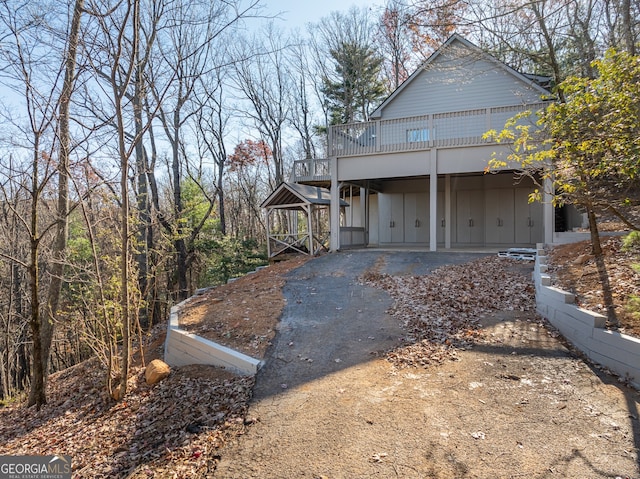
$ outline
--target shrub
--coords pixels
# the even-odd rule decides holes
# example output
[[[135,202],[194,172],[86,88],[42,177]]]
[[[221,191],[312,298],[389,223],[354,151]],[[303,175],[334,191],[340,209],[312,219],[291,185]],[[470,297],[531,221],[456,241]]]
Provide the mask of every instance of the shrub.
[[[622,245],[622,251],[626,252],[635,251],[640,252],[640,231],[632,231],[624,237]]]

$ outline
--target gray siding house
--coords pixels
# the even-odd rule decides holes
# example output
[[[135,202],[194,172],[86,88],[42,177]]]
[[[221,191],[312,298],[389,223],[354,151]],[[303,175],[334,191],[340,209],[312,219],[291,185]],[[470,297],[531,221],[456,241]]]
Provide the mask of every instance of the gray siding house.
[[[492,154],[507,155],[510,147],[482,139],[488,129],[502,129],[507,119],[524,110],[534,111],[544,108],[550,94],[539,82],[540,78],[521,74],[495,59],[459,35],[454,35],[374,111],[370,121],[329,127],[328,158],[295,161],[292,179],[296,182],[328,187],[330,191],[330,250],[361,246],[420,246],[431,250],[473,247],[499,248],[532,246],[539,242],[552,243],[555,215],[551,202],[529,203],[528,198],[534,187],[532,180],[517,181],[513,170],[484,173]],[[348,202],[349,206],[341,209],[340,200]],[[536,121],[533,114],[528,121]]]

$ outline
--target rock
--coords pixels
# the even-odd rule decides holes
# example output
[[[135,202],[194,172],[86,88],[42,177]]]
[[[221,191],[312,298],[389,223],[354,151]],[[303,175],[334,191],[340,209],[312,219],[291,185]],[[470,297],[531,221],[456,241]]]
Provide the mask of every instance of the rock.
[[[579,265],[584,264],[589,261],[589,260],[591,257],[591,255],[587,254],[583,254],[579,256],[574,260],[573,259],[573,264]]]
[[[147,384],[152,385],[157,383],[169,376],[171,370],[169,366],[164,362],[158,359],[155,359],[148,364],[145,371],[145,378]]]

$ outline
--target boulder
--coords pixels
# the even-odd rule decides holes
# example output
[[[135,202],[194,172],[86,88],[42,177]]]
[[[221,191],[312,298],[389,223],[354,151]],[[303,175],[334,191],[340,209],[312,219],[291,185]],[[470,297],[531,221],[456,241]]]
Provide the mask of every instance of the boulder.
[[[148,364],[145,371],[145,379],[147,384],[152,385],[157,383],[169,376],[170,372],[170,367],[166,363],[159,359],[155,359]]]

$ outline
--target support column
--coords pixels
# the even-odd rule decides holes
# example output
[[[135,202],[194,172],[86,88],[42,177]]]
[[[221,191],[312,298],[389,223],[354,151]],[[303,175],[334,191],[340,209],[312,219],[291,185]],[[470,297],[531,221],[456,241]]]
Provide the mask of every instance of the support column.
[[[362,187],[360,189],[360,199],[359,203],[360,215],[360,221],[359,226],[365,228],[367,223],[367,196],[368,192],[366,188]]]
[[[348,199],[349,207],[349,220],[348,218],[347,223],[345,226],[352,227],[354,226],[354,209],[355,209],[353,205],[353,186],[349,184],[349,201]]]
[[[330,193],[331,197],[330,204],[330,252],[337,252],[340,248],[340,199],[338,177],[338,166],[337,157],[332,157],[330,166],[331,176],[331,186]]]
[[[553,243],[555,225],[554,210],[551,193],[553,186],[551,179],[548,178],[544,180],[543,191],[543,214],[544,236],[545,244],[549,245]]]
[[[268,256],[267,256],[270,260],[271,256],[271,234],[270,215],[271,209],[267,207],[265,210],[265,223],[267,234],[267,250]]]
[[[430,207],[430,251],[437,251],[437,233],[438,229],[437,206],[437,149],[433,147],[430,151]]]
[[[305,209],[307,214],[307,225],[309,241],[309,256],[313,256],[315,252],[314,246],[313,223],[313,217],[314,209],[313,205],[306,205]]]
[[[445,219],[444,217],[445,224],[445,249],[451,249],[451,234],[452,230],[451,227],[452,223],[451,204],[451,179],[450,175],[445,175]]]
[[[364,219],[364,242],[365,246],[369,246],[370,224],[370,192],[371,194],[369,180],[366,181],[366,186],[364,189],[365,193],[364,210],[365,214]]]

